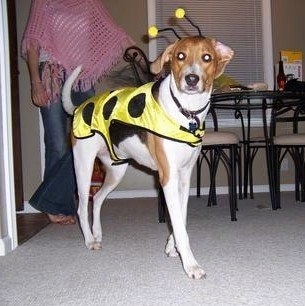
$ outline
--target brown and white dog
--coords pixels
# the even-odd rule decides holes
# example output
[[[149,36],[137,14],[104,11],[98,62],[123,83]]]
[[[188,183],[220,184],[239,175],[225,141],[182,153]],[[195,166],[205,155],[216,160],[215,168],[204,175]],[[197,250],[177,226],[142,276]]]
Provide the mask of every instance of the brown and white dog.
[[[199,279],[205,276],[205,272],[197,262],[191,250],[188,235],[186,230],[187,212],[191,173],[200,151],[200,146],[191,146],[186,143],[175,141],[150,132],[145,129],[139,129],[135,127],[127,132],[125,128],[116,128],[115,133],[116,141],[113,147],[116,156],[126,160],[131,159],[158,172],[165,197],[173,231],[169,236],[165,249],[166,254],[172,257],[180,255],[184,270],[190,278]],[[170,62],[171,72],[161,83],[158,89],[154,93],[154,97],[164,111],[181,126],[189,129],[190,120],[194,120],[186,114],[196,114],[196,119],[201,127],[207,113],[214,79],[220,76],[233,56],[233,51],[228,47],[213,39],[201,37],[186,37],[172,44],[151,64],[151,71],[156,74],[161,71],[165,63]],[[98,133],[94,133],[91,137],[73,140],[73,151],[79,198],[78,216],[86,245],[88,249],[101,249],[102,237],[102,232],[100,216],[100,209],[106,197],[120,183],[129,163],[119,163],[114,166],[105,138]],[[88,216],[88,197],[93,166],[96,157],[100,158],[106,170],[104,185],[94,197],[93,216],[93,225],[91,231]],[[79,68],[73,72],[64,85],[63,94],[64,107],[68,113],[72,114],[74,108],[71,101],[70,94],[72,85],[80,71]],[[175,98],[180,104],[179,108],[174,100]]]

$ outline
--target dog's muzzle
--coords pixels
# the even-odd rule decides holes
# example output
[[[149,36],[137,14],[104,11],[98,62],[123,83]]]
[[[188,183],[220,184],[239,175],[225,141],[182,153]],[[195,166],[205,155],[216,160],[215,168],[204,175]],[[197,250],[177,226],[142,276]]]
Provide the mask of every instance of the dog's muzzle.
[[[185,90],[190,94],[199,92],[204,91],[204,89],[200,83],[200,78],[197,74],[191,73],[192,74],[187,74],[184,79],[185,81]]]
[[[185,80],[188,86],[189,86],[193,87],[197,85],[199,81],[199,76],[195,74],[189,74],[185,76]]]

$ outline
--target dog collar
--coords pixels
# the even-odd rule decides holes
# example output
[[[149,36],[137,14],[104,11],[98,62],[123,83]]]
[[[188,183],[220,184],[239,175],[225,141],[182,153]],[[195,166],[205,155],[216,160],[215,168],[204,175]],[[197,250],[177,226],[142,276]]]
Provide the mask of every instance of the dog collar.
[[[181,103],[179,101],[175,96],[173,93],[171,88],[169,88],[170,90],[171,96],[179,110],[189,121],[190,119],[189,125],[189,129],[191,132],[195,132],[199,127],[200,125],[200,121],[197,115],[203,112],[209,105],[210,103],[210,99],[208,102],[204,107],[196,111],[190,111],[182,107]]]

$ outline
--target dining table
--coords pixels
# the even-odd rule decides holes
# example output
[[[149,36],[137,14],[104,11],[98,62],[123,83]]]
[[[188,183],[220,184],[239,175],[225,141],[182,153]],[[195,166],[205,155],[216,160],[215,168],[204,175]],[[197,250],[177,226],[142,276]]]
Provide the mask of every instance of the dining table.
[[[270,125],[271,109],[280,104],[284,104],[287,106],[292,106],[301,103],[305,103],[305,92],[280,91],[272,90],[265,90],[261,91],[253,90],[239,90],[234,89],[224,92],[211,94],[211,106],[216,110],[216,114],[231,114],[237,122],[239,122],[238,126],[241,128],[241,142],[240,140],[242,159],[243,195],[244,199],[248,197],[249,174],[250,168],[249,169],[251,154],[251,145],[259,140],[253,138],[253,127],[258,128],[257,124],[253,125],[253,113],[257,119],[258,114],[261,114],[261,123],[259,127],[262,131],[261,146],[265,148],[266,156],[266,164],[272,208],[277,209],[276,201],[272,192],[273,177],[272,158],[269,148],[270,148]]]

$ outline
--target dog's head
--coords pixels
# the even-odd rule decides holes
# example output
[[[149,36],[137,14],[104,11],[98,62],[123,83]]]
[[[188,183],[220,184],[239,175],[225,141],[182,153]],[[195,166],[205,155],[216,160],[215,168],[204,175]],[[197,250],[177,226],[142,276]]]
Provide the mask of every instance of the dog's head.
[[[161,72],[165,63],[170,62],[171,72],[174,80],[179,91],[189,94],[193,94],[207,92],[211,92],[214,80],[222,74],[226,66],[232,58],[234,54],[231,48],[219,42],[214,39],[197,36],[198,37],[189,37],[181,39],[170,45],[166,49],[150,66],[151,71],[153,74],[157,74]]]

